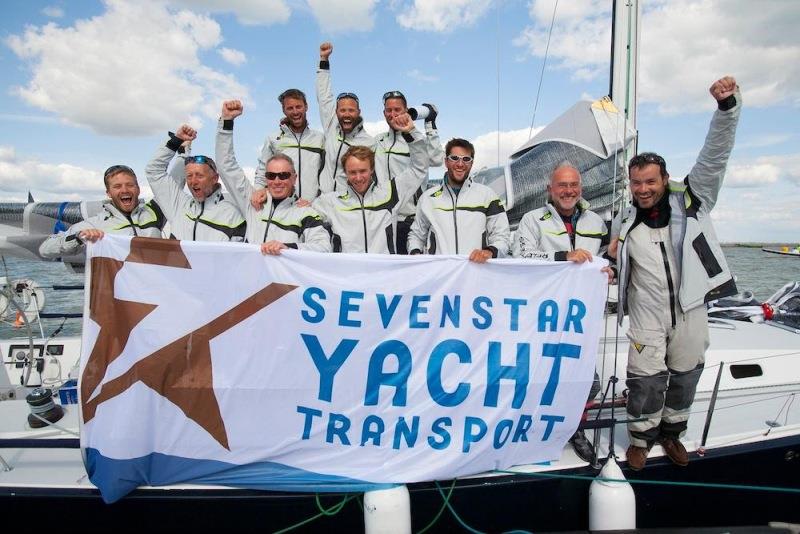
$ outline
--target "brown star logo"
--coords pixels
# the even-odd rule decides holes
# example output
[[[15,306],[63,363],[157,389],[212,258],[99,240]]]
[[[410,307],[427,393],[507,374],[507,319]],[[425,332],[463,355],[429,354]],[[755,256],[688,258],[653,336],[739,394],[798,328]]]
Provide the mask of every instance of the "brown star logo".
[[[97,257],[92,259],[92,274],[90,304],[90,317],[100,325],[100,331],[84,370],[81,387],[84,423],[91,420],[100,404],[124,392],[136,382],[143,383],[172,402],[224,447],[229,448],[226,430],[212,386],[213,377],[209,341],[295,289],[294,285],[271,283],[206,324],[141,359],[122,375],[103,384],[98,394],[89,401],[89,396],[98,386],[108,367],[122,352],[134,327],[157,306],[121,300],[114,298],[114,279],[124,263],[113,259]],[[191,269],[178,241],[147,238],[134,238],[131,242],[131,252],[125,261]]]

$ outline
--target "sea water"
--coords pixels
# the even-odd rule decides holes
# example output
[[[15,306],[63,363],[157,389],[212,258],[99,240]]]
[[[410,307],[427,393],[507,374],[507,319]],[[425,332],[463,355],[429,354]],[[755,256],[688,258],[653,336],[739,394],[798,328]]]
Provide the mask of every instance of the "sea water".
[[[757,300],[763,301],[767,299],[787,282],[800,281],[800,257],[767,253],[756,247],[724,246],[724,252],[736,279],[739,291],[751,291]],[[46,296],[45,311],[51,313],[82,313],[84,302],[84,292],[80,290],[52,290],[52,286],[83,285],[84,275],[71,273],[62,263],[39,262],[7,257],[0,264],[0,276],[6,276],[9,282],[22,279],[32,280],[45,290]],[[35,335],[40,338],[42,331],[47,338],[64,322],[63,330],[59,335],[78,335],[81,330],[81,319],[44,319],[41,324],[41,331],[39,323],[34,324]],[[0,339],[24,336],[22,329],[13,329],[14,313],[0,325]]]

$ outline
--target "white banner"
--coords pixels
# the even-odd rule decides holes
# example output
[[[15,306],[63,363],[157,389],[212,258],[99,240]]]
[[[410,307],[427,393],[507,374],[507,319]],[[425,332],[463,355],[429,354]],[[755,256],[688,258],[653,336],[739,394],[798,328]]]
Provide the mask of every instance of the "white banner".
[[[261,255],[257,246],[226,243],[194,243],[108,235],[89,249],[81,367],[82,446],[86,450],[88,473],[107,501],[116,500],[137,486],[191,482],[274,489],[361,490],[380,484],[448,479],[522,464],[555,460],[578,425],[593,376],[607,290],[601,260],[582,265],[509,259],[478,265],[462,257],[322,254],[289,250],[277,257]]]

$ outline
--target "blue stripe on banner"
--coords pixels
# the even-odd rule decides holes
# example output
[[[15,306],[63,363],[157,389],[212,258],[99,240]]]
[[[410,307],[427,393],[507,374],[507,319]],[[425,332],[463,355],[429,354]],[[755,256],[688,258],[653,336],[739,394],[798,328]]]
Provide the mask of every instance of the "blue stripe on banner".
[[[160,486],[178,483],[185,483],[229,486],[250,489],[282,491],[323,492],[360,492],[393,487],[393,484],[378,484],[341,477],[316,473],[272,462],[264,462],[240,465],[217,461],[192,459],[156,453],[137,458],[121,460],[105,457],[97,449],[87,448],[86,452],[88,477],[99,490],[104,501],[109,504],[117,501],[138,487],[143,485]]]

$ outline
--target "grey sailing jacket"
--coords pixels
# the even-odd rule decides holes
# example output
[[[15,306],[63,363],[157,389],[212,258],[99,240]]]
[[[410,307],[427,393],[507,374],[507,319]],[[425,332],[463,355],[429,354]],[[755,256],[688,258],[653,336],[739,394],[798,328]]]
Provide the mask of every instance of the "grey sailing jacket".
[[[513,256],[518,257],[540,259],[553,261],[557,259],[555,253],[570,251],[577,249],[583,249],[596,256],[604,253],[607,248],[608,236],[608,231],[605,223],[601,217],[588,209],[590,204],[581,198],[578,205],[580,210],[575,229],[575,244],[574,248],[561,216],[549,201],[545,206],[529,212],[524,215],[520,222],[515,236],[513,248]]]
[[[257,188],[266,186],[265,172],[266,168],[266,162],[274,155],[280,153],[287,155],[292,159],[298,178],[296,186],[296,196],[311,201],[319,195],[319,178],[325,163],[325,138],[322,132],[311,129],[307,126],[304,131],[298,134],[285,124],[281,124],[280,130],[270,135],[266,138],[259,158],[254,181]]]

